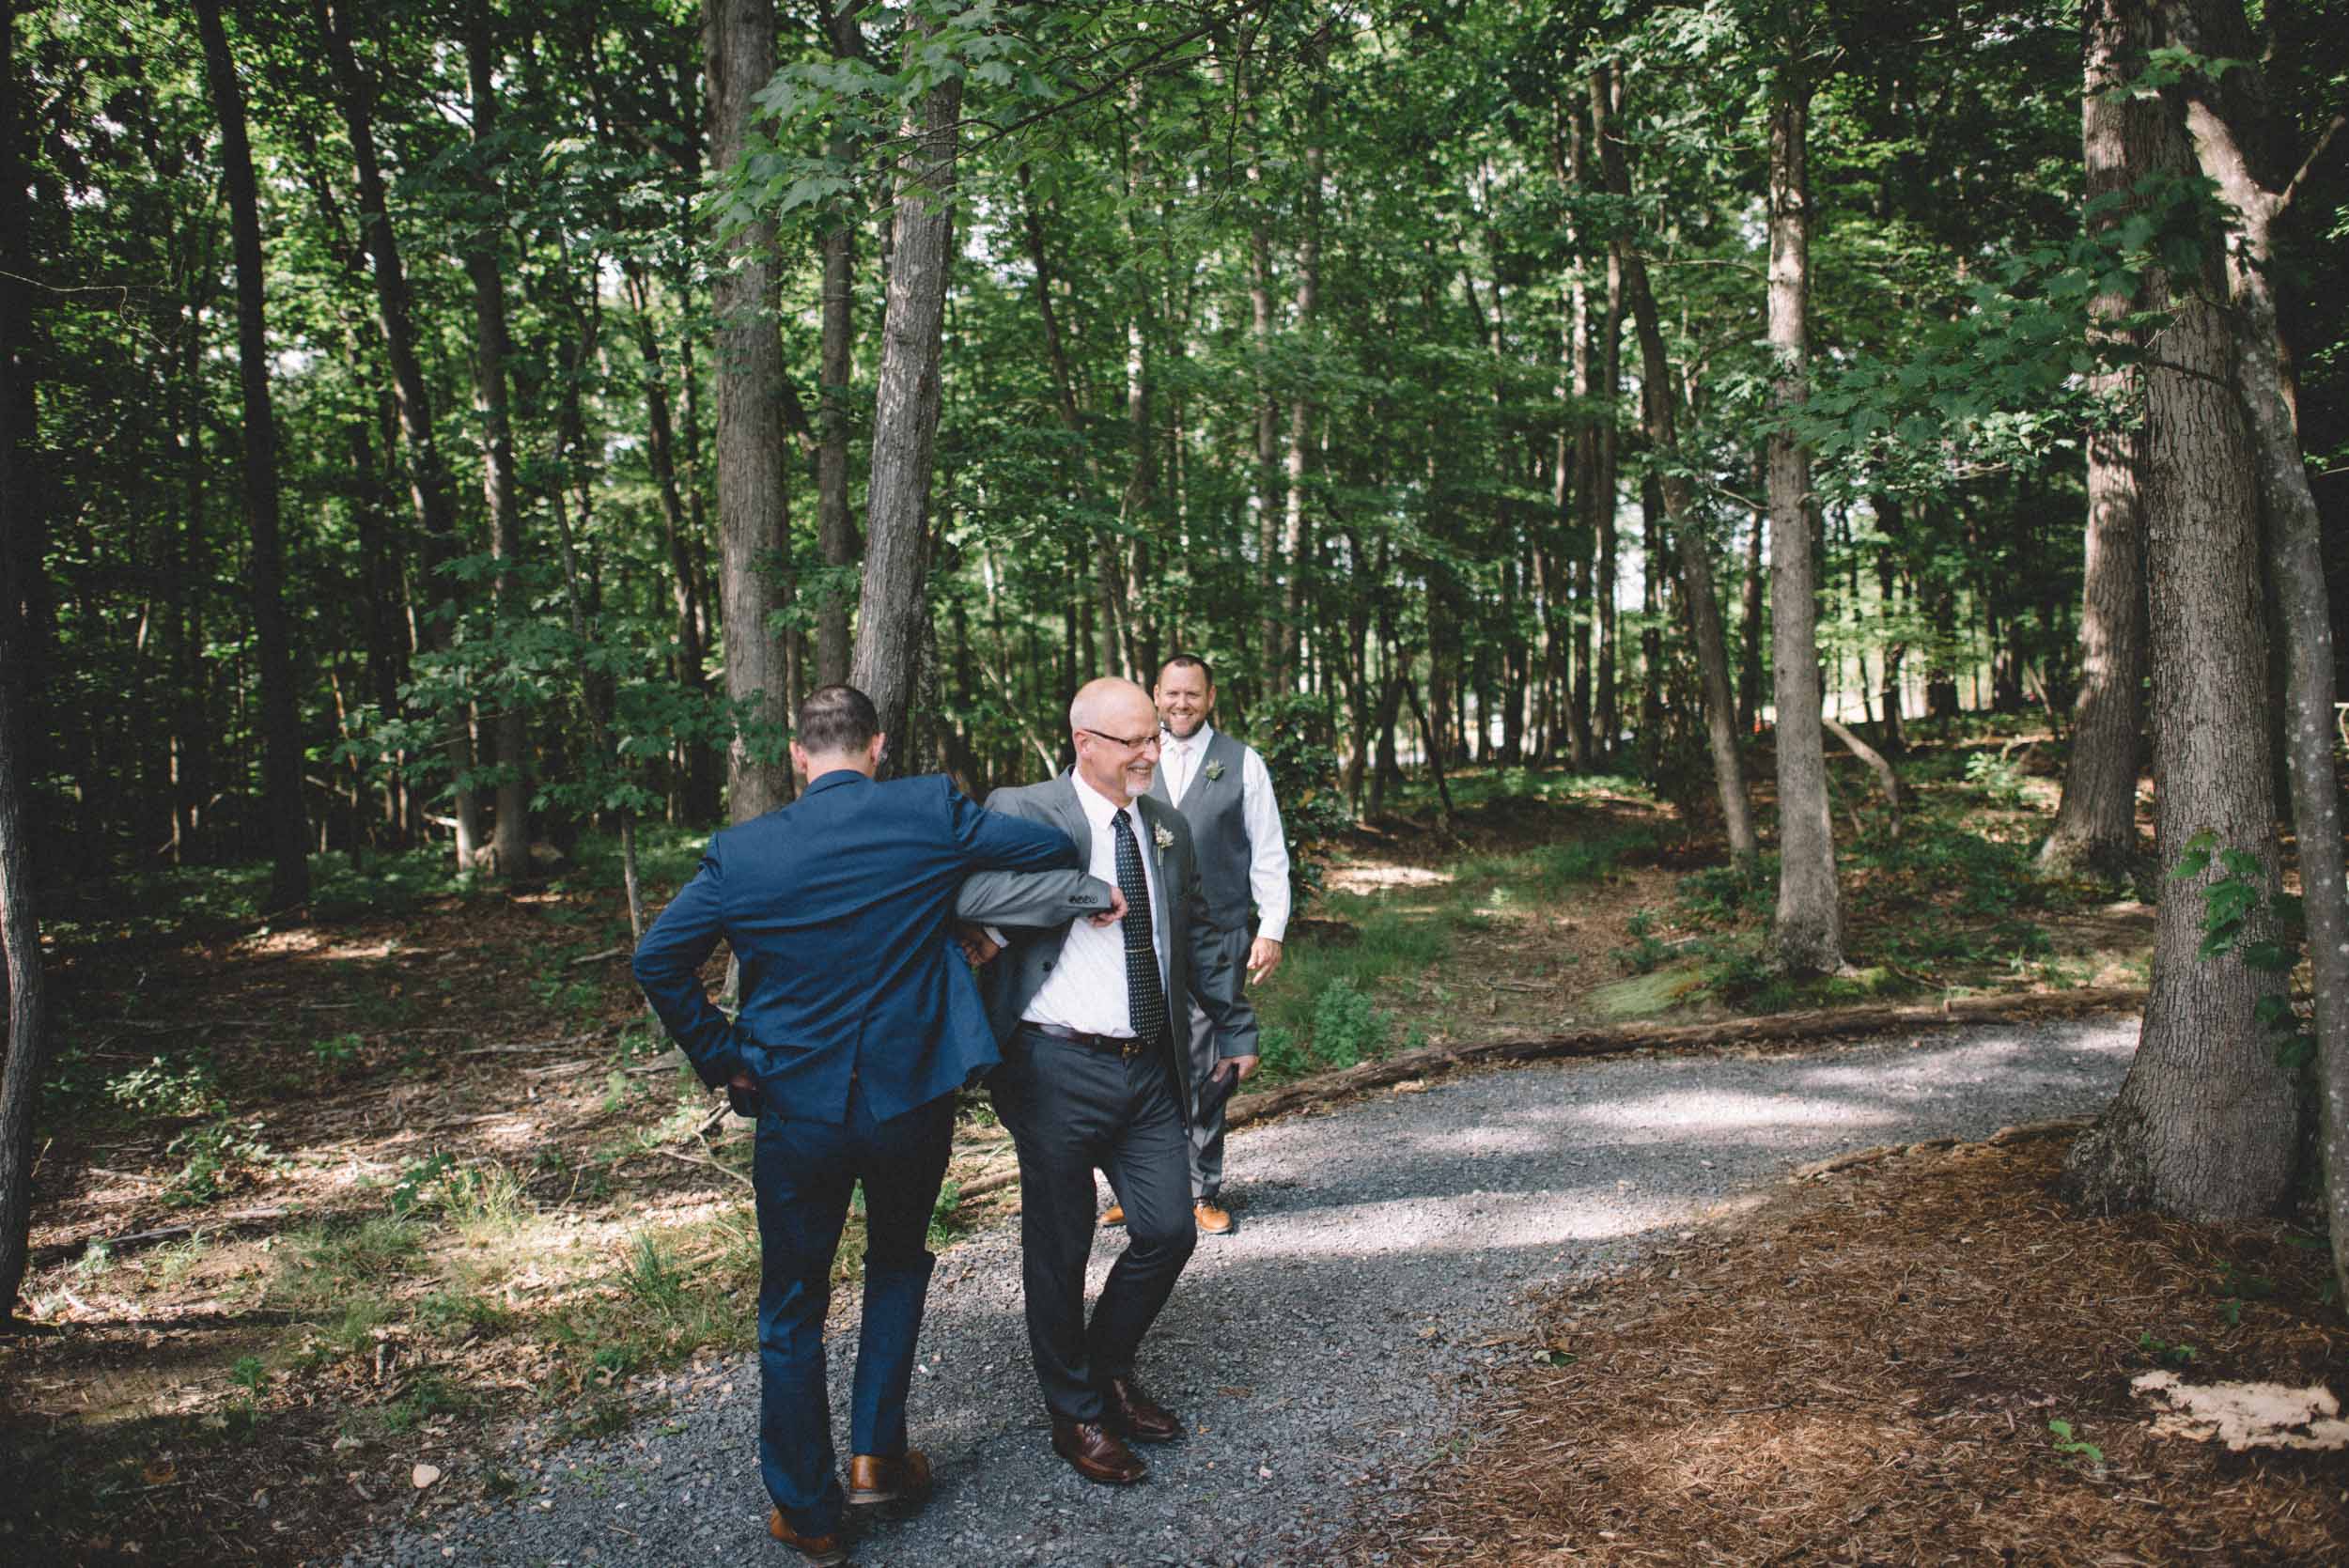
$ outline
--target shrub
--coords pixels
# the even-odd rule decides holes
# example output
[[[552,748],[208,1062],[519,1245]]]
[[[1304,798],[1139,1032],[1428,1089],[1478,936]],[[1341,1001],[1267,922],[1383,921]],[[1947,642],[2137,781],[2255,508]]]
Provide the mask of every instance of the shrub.
[[[1268,697],[1251,714],[1254,746],[1266,761],[1281,814],[1290,860],[1293,904],[1300,911],[1322,892],[1334,842],[1353,822],[1341,787],[1332,713],[1327,702],[1301,693]]]

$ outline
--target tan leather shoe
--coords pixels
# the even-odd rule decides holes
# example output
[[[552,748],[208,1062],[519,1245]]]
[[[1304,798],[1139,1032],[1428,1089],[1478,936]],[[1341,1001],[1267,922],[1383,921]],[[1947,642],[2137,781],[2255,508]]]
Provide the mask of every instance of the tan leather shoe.
[[[1106,1228],[1123,1226],[1126,1220],[1126,1214],[1121,1204],[1112,1203],[1100,1218],[1099,1225]]]
[[[1146,1466],[1113,1434],[1099,1422],[1078,1422],[1055,1416],[1052,1421],[1052,1442],[1054,1450],[1083,1478],[1104,1484],[1124,1485],[1138,1483],[1146,1475]]]
[[[1224,1234],[1233,1231],[1234,1219],[1228,1211],[1208,1201],[1201,1200],[1194,1203],[1194,1214],[1197,1230],[1206,1234]]]
[[[897,1502],[918,1505],[926,1499],[933,1483],[929,1462],[922,1451],[910,1449],[902,1457],[855,1455],[850,1460],[846,1500],[849,1506],[871,1506]]]
[[[813,1536],[801,1534],[785,1520],[778,1508],[771,1508],[769,1525],[770,1536],[777,1541],[797,1550],[804,1561],[814,1568],[831,1568],[847,1560],[848,1553],[837,1531]]]
[[[1164,1408],[1129,1377],[1108,1378],[1100,1388],[1105,1404],[1105,1425],[1128,1439],[1145,1442],[1169,1442],[1183,1435],[1182,1420]]]

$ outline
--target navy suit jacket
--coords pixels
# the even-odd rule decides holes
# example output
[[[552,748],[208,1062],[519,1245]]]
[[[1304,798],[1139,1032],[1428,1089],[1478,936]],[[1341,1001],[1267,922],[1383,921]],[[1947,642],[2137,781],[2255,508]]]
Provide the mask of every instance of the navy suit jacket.
[[[880,784],[844,768],[813,780],[798,801],[713,835],[696,874],[648,929],[634,956],[633,972],[653,1008],[706,1083],[715,1088],[744,1068],[757,1079],[768,1104],[788,1117],[845,1124],[852,1075],[859,1079],[876,1119],[894,1117],[960,1087],[995,1065],[1001,1057],[975,984],[948,930],[959,884],[973,872],[1069,870],[1080,863],[1066,832],[980,808],[939,774]],[[707,997],[698,971],[722,937],[739,961],[740,1014],[731,1022]]]

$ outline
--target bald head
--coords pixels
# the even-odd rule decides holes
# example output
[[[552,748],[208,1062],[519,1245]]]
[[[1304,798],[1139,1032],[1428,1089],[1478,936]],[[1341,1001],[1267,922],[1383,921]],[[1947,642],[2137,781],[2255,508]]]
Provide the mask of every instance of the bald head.
[[[1151,695],[1136,683],[1118,677],[1100,677],[1081,687],[1071,701],[1068,714],[1080,776],[1104,796],[1122,804],[1148,790],[1158,761],[1158,720]]]

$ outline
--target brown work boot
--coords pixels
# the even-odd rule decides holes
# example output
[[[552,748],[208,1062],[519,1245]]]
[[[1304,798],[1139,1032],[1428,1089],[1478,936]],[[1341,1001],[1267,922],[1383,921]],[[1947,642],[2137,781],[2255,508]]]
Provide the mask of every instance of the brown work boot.
[[[780,1508],[771,1508],[769,1525],[770,1532],[773,1539],[795,1549],[811,1568],[831,1568],[847,1560],[848,1553],[837,1530],[819,1535],[803,1535],[792,1528],[780,1513]]]
[[[1113,1202],[1102,1215],[1099,1221],[1100,1226],[1106,1228],[1124,1226],[1126,1219],[1126,1214],[1121,1204]]]
[[[1146,1467],[1118,1437],[1100,1422],[1079,1422],[1055,1416],[1051,1422],[1053,1449],[1083,1478],[1104,1484],[1121,1485],[1136,1483],[1146,1475]]]
[[[1194,1213],[1196,1227],[1201,1234],[1221,1235],[1232,1232],[1234,1221],[1230,1213],[1211,1201],[1201,1199],[1194,1203]]]
[[[848,1477],[847,1502],[849,1506],[871,1506],[897,1502],[917,1506],[926,1501],[933,1484],[929,1462],[922,1451],[910,1449],[901,1457],[852,1455]]]

